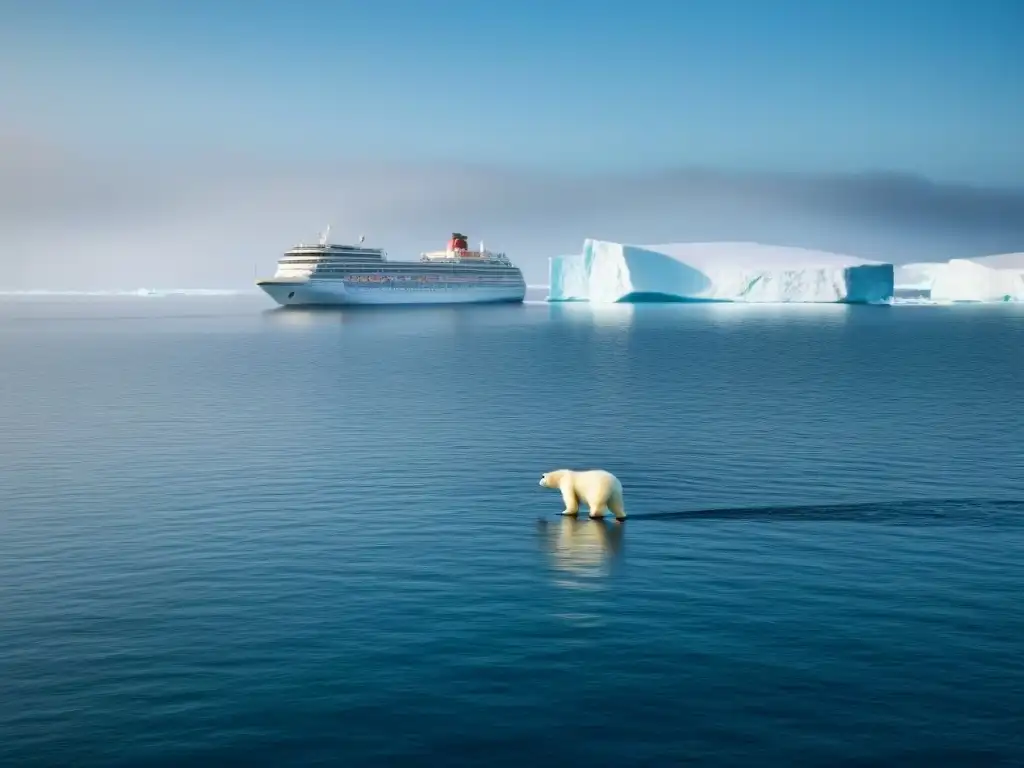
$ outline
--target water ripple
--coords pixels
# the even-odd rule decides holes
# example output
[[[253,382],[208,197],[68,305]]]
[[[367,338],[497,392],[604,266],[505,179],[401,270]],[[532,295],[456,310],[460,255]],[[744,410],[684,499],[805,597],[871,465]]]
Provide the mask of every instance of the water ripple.
[[[992,765],[1022,760],[1024,541],[1024,417],[1015,405],[1024,387],[1024,314],[1003,307],[865,311],[856,308],[616,307],[441,308],[416,313],[266,312],[257,300],[229,296],[222,305],[194,299],[0,302],[0,601],[0,763],[21,765],[216,764],[474,765],[565,764]],[[541,471],[603,465],[623,478],[631,518],[625,525],[561,518],[559,494],[536,486]]]

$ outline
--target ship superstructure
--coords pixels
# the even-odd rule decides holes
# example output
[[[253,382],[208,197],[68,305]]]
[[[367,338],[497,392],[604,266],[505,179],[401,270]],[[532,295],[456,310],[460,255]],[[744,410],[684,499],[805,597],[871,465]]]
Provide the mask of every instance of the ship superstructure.
[[[327,230],[316,245],[297,245],[280,257],[275,277],[257,281],[257,285],[281,305],[416,304],[523,302],[526,286],[521,272],[504,253],[492,253],[480,245],[479,250],[469,250],[466,236],[457,232],[453,233],[444,250],[422,253],[417,261],[390,261],[383,249],[364,246],[362,236],[356,245],[330,244]]]

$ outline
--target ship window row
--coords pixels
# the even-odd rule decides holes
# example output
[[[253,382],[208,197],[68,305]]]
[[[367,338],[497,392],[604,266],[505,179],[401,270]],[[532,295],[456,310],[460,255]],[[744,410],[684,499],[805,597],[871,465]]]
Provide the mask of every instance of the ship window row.
[[[461,282],[434,281],[422,283],[385,283],[350,281],[345,285],[355,285],[375,288],[381,290],[395,289],[400,290],[423,290],[448,287],[455,289],[486,288],[510,288],[521,287],[521,283],[487,281],[480,281],[469,284]]]
[[[373,258],[382,258],[382,252],[378,251],[361,249],[338,249],[326,250],[313,248],[307,250],[293,251],[288,255],[310,255],[333,256],[367,256]]]
[[[519,270],[514,267],[502,266],[457,265],[449,264],[441,266],[435,265],[383,266],[380,262],[359,264],[339,262],[329,263],[321,262],[315,263],[283,262],[278,265],[280,270],[301,271],[321,273],[327,272],[377,273],[388,274],[471,274],[482,275],[499,274],[520,275]]]
[[[321,264],[317,266],[317,271],[333,271],[344,270],[366,272],[364,271],[412,274],[518,274],[518,269],[507,267],[450,266],[445,268],[419,266],[383,267],[379,264]]]
[[[507,262],[496,259],[411,259],[404,261],[392,261],[373,254],[321,253],[305,253],[281,257],[281,261],[309,260],[316,261],[385,261],[390,264],[436,264],[440,265],[463,264],[502,264]]]
[[[408,274],[396,275],[391,275],[376,273],[361,273],[350,271],[315,272],[314,277],[319,277],[363,279],[392,280],[398,281],[411,280],[418,280],[424,278],[435,280],[448,280],[478,282],[490,280],[501,282],[521,282],[522,278],[517,275],[455,275],[451,274],[419,275]]]
[[[327,262],[323,261],[315,262],[303,262],[290,261],[279,263],[279,266],[288,266],[315,267],[320,269],[331,268],[338,268],[369,269],[395,271],[415,271],[427,273],[452,272],[475,272],[488,273],[517,271],[515,267],[503,265],[450,264],[444,265],[423,265],[417,264],[403,265],[383,264],[379,262],[345,262],[341,261]]]
[[[282,271],[298,271],[317,274],[334,273],[408,275],[430,275],[437,276],[454,275],[477,276],[511,276],[518,277],[522,274],[518,269],[505,267],[499,268],[455,268],[441,269],[434,267],[399,267],[383,267],[379,264],[354,265],[350,264],[318,265],[306,265],[280,264],[278,269]]]
[[[383,261],[385,258],[378,253],[292,253],[287,256],[282,256],[283,259],[335,259],[365,261]]]
[[[519,274],[519,270],[514,267],[499,265],[452,264],[442,265],[422,265],[418,264],[400,265],[384,265],[379,262],[334,262],[312,261],[283,261],[278,264],[281,269],[296,269],[313,270],[317,272],[335,272],[340,271],[363,272],[376,272],[412,274]]]
[[[382,273],[370,271],[344,270],[319,270],[311,273],[306,272],[301,273],[313,276],[330,277],[358,276],[363,277],[375,277],[395,279],[409,278],[454,279],[477,280],[485,279],[508,280],[522,280],[521,274],[476,274],[464,273],[460,274],[444,273]]]
[[[311,258],[299,258],[297,259],[290,258],[283,259],[278,263],[291,264],[314,264],[327,263],[358,264],[380,264],[384,261],[380,259],[333,259]]]
[[[411,262],[397,263],[397,268],[408,268],[412,267],[423,268],[477,268],[481,269],[514,268],[510,265],[500,262],[478,261],[446,262],[435,261],[431,262]],[[396,266],[396,262],[386,262],[379,258],[357,259],[353,258],[295,257],[289,257],[278,260],[282,264],[368,264]]]
[[[457,278],[475,280],[487,279],[504,280],[521,280],[520,276],[516,274],[481,274],[425,273],[407,273],[393,274],[365,271],[334,269],[318,270],[315,275],[338,275],[369,276],[392,277],[433,277],[439,279],[450,279]]]
[[[512,281],[517,282],[523,280],[519,273],[497,273],[493,272],[488,274],[461,272],[463,273],[413,272],[388,273],[377,270],[329,269],[314,270],[281,269],[278,274],[285,274],[327,277],[378,277],[382,279],[387,278],[431,278],[440,280],[449,279],[454,279],[478,281],[483,280]]]

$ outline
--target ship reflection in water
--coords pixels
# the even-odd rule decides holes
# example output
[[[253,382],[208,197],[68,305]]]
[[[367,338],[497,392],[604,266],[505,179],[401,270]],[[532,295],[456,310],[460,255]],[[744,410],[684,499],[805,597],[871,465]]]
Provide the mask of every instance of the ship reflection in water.
[[[553,567],[563,574],[591,579],[606,577],[622,558],[625,525],[605,520],[594,520],[584,517],[577,519],[563,515],[557,522],[539,521],[538,526],[542,546],[549,555]],[[579,582],[556,580],[560,585],[577,589],[582,586]]]
[[[283,328],[343,327],[347,328],[364,327],[376,333],[382,331],[411,332],[418,335],[435,332],[442,328],[455,329],[468,323],[466,316],[481,307],[485,310],[502,309],[502,305],[394,305],[383,309],[378,306],[310,306],[276,307],[263,310],[262,317],[270,324]]]

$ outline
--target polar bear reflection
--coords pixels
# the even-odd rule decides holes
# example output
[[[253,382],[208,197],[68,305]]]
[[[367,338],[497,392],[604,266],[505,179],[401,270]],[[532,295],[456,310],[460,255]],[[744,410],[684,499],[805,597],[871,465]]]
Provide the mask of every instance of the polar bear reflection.
[[[600,520],[579,520],[570,516],[563,516],[556,523],[540,522],[540,531],[543,545],[550,555],[555,568],[578,576],[597,577],[608,575],[612,563],[621,556],[625,526]]]

